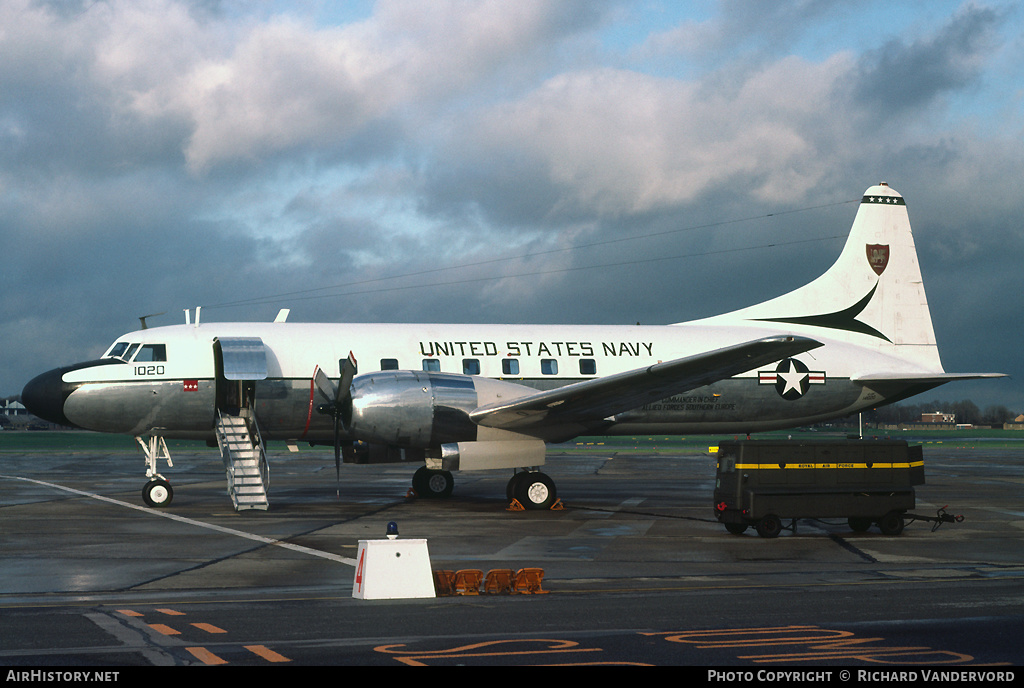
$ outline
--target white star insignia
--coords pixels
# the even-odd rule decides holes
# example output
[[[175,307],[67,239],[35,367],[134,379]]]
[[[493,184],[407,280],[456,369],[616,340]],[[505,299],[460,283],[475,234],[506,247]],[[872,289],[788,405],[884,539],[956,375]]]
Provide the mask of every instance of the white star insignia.
[[[802,394],[802,383],[809,377],[809,373],[805,372],[802,373],[795,369],[792,361],[788,361],[788,371],[781,371],[776,374],[785,381],[785,386],[781,393],[783,395],[792,390]]]

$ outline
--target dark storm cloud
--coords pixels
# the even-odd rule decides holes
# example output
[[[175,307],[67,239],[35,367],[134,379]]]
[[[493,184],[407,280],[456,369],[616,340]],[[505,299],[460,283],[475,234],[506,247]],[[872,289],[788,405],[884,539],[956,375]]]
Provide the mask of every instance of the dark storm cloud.
[[[934,35],[908,42],[902,38],[891,39],[883,46],[864,55],[861,60],[855,97],[883,111],[897,111],[924,107],[940,96],[969,87],[976,82],[998,41],[996,27],[1004,20],[1005,12],[969,5]]]

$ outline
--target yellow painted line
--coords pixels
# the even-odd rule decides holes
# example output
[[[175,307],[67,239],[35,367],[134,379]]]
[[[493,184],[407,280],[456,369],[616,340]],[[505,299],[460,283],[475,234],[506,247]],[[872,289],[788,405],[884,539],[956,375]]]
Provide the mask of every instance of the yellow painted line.
[[[403,644],[376,646],[373,651],[393,656],[398,662],[411,666],[427,666],[425,660],[444,660],[485,657],[504,657],[561,654],[588,652],[603,652],[602,648],[581,647],[577,641],[545,639],[531,639],[530,638],[487,641],[438,651],[407,651],[399,649],[407,646]],[[504,650],[501,646],[517,646],[533,643],[540,645],[537,649],[513,650],[515,649]]]
[[[893,658],[902,658],[904,663],[922,663],[922,658],[927,657],[931,663],[960,664],[974,661],[972,655],[933,649],[927,646],[880,646],[875,643],[889,641],[882,637],[861,638],[851,631],[810,626],[744,628],[700,631],[640,633],[649,636],[660,636],[669,642],[688,644],[698,649],[721,650],[747,648],[765,651],[771,648],[775,653],[737,655],[738,659],[761,663],[819,662],[842,660],[856,660],[867,663],[894,663]],[[789,652],[777,652],[788,647],[794,650]],[[806,650],[797,650],[797,646],[805,646]]]
[[[164,635],[176,635],[180,634],[180,632],[164,624],[148,624],[151,629],[155,630]]]
[[[292,661],[290,659],[261,645],[251,645],[249,646],[244,646],[244,648],[266,660],[275,663],[288,662]]]
[[[216,634],[227,633],[227,631],[208,623],[191,623],[192,626],[205,631],[212,634]]]
[[[177,616],[184,616],[185,614],[184,612],[180,612],[172,609],[159,608],[155,610],[166,615]]]
[[[126,609],[117,610],[117,612],[123,615],[131,617],[142,617],[143,615],[142,613],[136,612],[132,610]]]
[[[225,664],[228,662],[202,647],[187,647],[186,650],[206,665],[216,665]]]

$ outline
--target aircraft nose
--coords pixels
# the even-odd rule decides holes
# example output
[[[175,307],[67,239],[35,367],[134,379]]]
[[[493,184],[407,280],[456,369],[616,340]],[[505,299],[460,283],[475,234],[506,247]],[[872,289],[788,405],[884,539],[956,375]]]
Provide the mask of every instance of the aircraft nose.
[[[73,426],[64,414],[64,405],[65,397],[62,378],[66,369],[58,368],[49,371],[35,377],[25,385],[21,395],[21,401],[29,412],[38,417],[51,422],[67,426]]]

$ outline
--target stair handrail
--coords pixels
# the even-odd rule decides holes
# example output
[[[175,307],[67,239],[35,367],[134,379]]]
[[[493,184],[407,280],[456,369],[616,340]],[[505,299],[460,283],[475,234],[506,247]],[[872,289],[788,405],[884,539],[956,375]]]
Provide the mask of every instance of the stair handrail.
[[[232,465],[229,449],[227,447],[227,436],[225,431],[224,416],[219,407],[216,411],[216,429],[219,448],[222,460],[226,469],[231,471]]]
[[[255,440],[254,446],[258,448],[259,454],[259,469],[265,492],[269,493],[270,481],[270,477],[269,464],[266,457],[265,448],[255,415],[254,411],[243,416],[247,427],[251,435]]]

